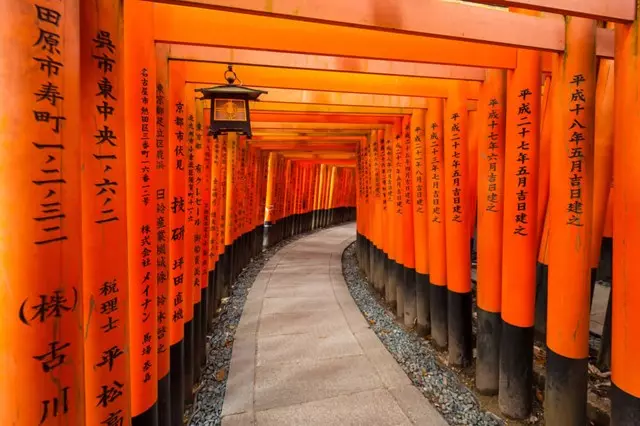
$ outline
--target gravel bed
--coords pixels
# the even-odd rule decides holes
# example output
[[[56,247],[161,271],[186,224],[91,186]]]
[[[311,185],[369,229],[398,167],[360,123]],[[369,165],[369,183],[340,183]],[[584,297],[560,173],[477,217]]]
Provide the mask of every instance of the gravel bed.
[[[251,260],[233,284],[228,298],[222,300],[220,311],[214,321],[213,330],[207,337],[207,365],[203,371],[194,404],[186,408],[185,415],[185,424],[192,426],[216,426],[221,424],[221,415],[232,352],[233,343],[237,326],[240,320],[248,293],[256,278],[267,262],[275,253],[285,246],[299,239],[329,228],[323,228],[289,238],[266,250]]]
[[[458,378],[455,373],[444,367],[437,360],[436,350],[425,340],[406,330],[395,321],[393,313],[381,305],[377,295],[359,269],[355,251],[355,243],[345,250],[343,257],[343,272],[347,286],[355,302],[368,321],[371,328],[404,370],[417,388],[429,399],[450,425],[472,425],[476,426],[503,425],[503,421],[492,413],[482,410],[475,396]]]

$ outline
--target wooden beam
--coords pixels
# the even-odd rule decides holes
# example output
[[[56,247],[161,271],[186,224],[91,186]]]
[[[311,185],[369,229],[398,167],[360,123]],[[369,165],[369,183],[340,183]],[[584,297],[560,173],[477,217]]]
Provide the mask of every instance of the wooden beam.
[[[351,73],[343,72],[339,73],[324,71],[276,68],[255,66],[239,65],[233,68],[244,84],[252,87],[257,86],[266,86],[289,89],[299,89],[324,90],[338,92],[428,97],[439,98],[445,98],[458,82],[453,80],[434,79],[424,78]],[[207,83],[220,84],[224,83],[223,75],[227,68],[226,64],[186,61],[185,76],[187,82],[194,83]],[[480,82],[464,81],[463,83],[467,90],[467,99],[478,99]]]
[[[631,22],[635,20],[636,14],[636,0],[512,0],[467,0],[476,3],[496,5],[506,7],[516,7],[553,13],[562,15],[579,16],[599,20],[621,22]]]
[[[320,70],[339,72],[344,71],[348,72],[449,79],[483,81],[485,76],[484,68],[409,62],[402,62],[339,57],[333,56],[309,55],[293,53],[260,51],[255,50],[174,44],[170,46],[170,58],[194,61],[270,66],[285,68]]]
[[[256,102],[250,101],[250,107],[251,111],[292,112],[303,112],[316,113],[320,112],[329,113],[355,114],[374,115],[404,115],[411,114],[413,109],[409,108],[392,108],[373,106],[328,105],[319,104],[303,103],[264,102],[262,101]]]
[[[292,136],[264,135],[253,135],[252,141],[256,142],[263,141],[273,141],[293,143],[304,142],[308,142],[312,143],[318,141],[350,142],[355,143],[361,140],[361,136],[333,136],[329,135],[319,136],[304,136],[300,135]]]
[[[510,69],[515,68],[516,62],[515,48],[404,34],[397,34],[380,31],[243,14],[157,3],[154,7],[155,38],[157,42],[228,47],[283,52],[408,62],[414,62]]]
[[[321,131],[326,132],[331,131],[340,132],[350,130],[361,130],[384,129],[386,125],[384,124],[349,124],[323,123],[307,123],[291,122],[287,123],[277,122],[262,122],[252,121],[251,123],[252,129],[258,129],[263,130],[267,129],[278,130],[293,130],[300,131],[302,130],[311,132],[314,131]]]
[[[279,0],[275,1],[253,0],[163,0],[160,2],[238,13],[344,26],[449,39],[528,48],[551,51],[564,51],[565,43],[565,31],[564,20],[557,15],[539,17],[512,13],[494,8],[478,7],[474,5],[436,0],[349,0]],[[211,24],[201,28],[214,28]],[[613,44],[609,47],[613,55]],[[236,29],[231,34],[239,34]],[[216,29],[216,35],[220,32]]]
[[[392,125],[397,118],[401,118],[401,116],[372,116],[357,114],[342,114],[302,113],[290,113],[260,112],[251,112],[251,119],[261,122],[286,122],[309,123],[353,124],[387,124]]]
[[[293,144],[271,143],[252,143],[251,146],[265,150],[293,151],[312,152],[316,153],[321,151],[340,152],[355,152],[356,148],[356,144],[349,144],[337,145],[333,144],[315,145]]]

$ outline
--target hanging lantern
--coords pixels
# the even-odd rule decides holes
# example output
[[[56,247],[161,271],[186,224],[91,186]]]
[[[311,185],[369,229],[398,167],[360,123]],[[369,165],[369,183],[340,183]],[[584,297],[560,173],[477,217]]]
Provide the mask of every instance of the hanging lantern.
[[[230,64],[224,75],[227,85],[217,86],[209,88],[196,89],[196,92],[201,92],[204,99],[211,99],[210,129],[209,134],[215,137],[219,135],[234,132],[246,135],[249,140],[252,136],[250,121],[249,101],[254,101],[258,100],[259,96],[268,92],[261,90],[253,89],[235,83],[239,80],[233,69]]]

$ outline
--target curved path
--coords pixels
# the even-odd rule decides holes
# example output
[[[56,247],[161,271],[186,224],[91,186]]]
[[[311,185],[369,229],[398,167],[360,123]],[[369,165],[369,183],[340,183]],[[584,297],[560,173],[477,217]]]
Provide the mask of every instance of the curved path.
[[[368,325],[352,298],[343,279],[341,260],[342,252],[355,238],[355,225],[349,224],[322,231],[294,242],[273,256],[258,276],[250,292],[236,333],[223,411],[222,426],[243,425],[377,425],[446,425],[445,421],[414,386]]]

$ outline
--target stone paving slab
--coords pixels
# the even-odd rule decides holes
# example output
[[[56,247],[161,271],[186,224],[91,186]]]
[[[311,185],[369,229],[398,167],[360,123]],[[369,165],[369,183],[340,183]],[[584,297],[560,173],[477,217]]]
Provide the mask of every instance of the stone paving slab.
[[[262,270],[249,294],[236,334],[222,415],[223,426],[304,425],[446,425],[444,419],[411,383],[407,376],[372,331],[351,297],[342,276],[341,256],[343,251],[355,238],[355,226],[351,224],[328,229],[299,240],[279,251]]]

